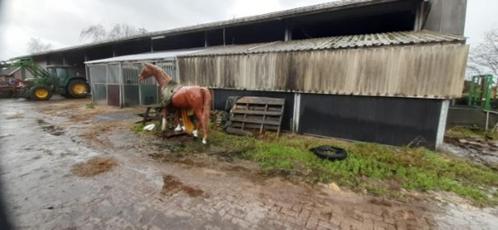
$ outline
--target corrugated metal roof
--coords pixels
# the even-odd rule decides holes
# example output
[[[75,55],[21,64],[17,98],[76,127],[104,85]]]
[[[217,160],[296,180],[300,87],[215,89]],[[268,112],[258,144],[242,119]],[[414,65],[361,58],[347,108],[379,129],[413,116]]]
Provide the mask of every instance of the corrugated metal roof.
[[[129,62],[138,61],[169,60],[173,60],[178,56],[182,55],[186,55],[200,51],[199,49],[190,49],[188,50],[177,50],[161,52],[145,53],[130,55],[121,56],[103,59],[88,61],[84,63],[87,64],[109,63],[113,62]]]
[[[444,43],[465,42],[465,38],[460,36],[444,34],[428,31],[422,31],[418,32],[397,32],[374,34],[343,36],[309,39],[288,41],[286,42],[282,41],[263,43],[238,45],[220,46],[211,47],[200,49],[176,50],[170,51],[138,54],[114,57],[110,58],[88,61],[84,64],[92,64],[116,62],[122,62],[162,60],[173,60],[177,57],[212,56],[217,55],[252,54],[259,53],[282,52],[314,50],[339,49],[362,48],[367,47],[386,46],[407,45],[437,43]]]
[[[395,32],[374,34],[358,35],[332,37],[290,41],[286,42],[283,41],[245,45],[240,45],[220,46],[207,48],[198,52],[180,56],[202,56],[217,55],[246,54],[277,52],[302,51],[307,50],[343,49],[383,46],[409,45],[435,43],[446,43],[465,42],[465,38],[460,36],[444,34],[428,31],[411,32]]]
[[[128,37],[109,40],[74,46],[70,47],[52,50],[19,57],[18,58],[37,56],[53,53],[62,52],[81,49],[127,41],[165,35],[169,36],[205,30],[209,30],[218,29],[226,27],[272,20],[281,20],[289,17],[307,15],[317,13],[362,7],[379,4],[386,3],[403,1],[405,0],[338,0],[336,1],[291,9],[253,16],[244,17],[221,21],[201,24],[153,32],[130,36]]]

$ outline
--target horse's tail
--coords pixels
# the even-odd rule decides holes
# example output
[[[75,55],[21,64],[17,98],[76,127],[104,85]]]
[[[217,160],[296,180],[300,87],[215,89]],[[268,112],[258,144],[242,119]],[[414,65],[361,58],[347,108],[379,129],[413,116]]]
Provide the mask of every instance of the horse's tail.
[[[209,123],[210,109],[211,109],[212,97],[210,90],[207,88],[203,88],[205,87],[201,88],[201,92],[203,97],[203,114],[208,117],[208,121]]]
[[[183,123],[183,124],[185,128],[185,132],[189,133],[187,134],[192,134],[192,133],[194,129],[194,125],[192,121],[189,116],[190,115],[188,110],[181,110],[181,116]]]

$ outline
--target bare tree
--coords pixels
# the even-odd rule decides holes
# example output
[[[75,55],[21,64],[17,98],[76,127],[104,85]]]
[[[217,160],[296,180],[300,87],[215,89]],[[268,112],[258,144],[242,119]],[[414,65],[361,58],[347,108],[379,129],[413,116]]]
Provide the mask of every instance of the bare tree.
[[[467,69],[467,74],[470,75],[493,74],[498,77],[498,28],[497,28],[490,31],[485,34],[483,42],[476,46],[472,48],[470,53],[469,58]]]
[[[147,32],[146,29],[142,28],[136,28],[132,26],[125,24],[115,24],[110,31],[109,30],[108,37],[109,39],[113,39],[117,38],[126,37],[139,34],[142,34]]]
[[[100,41],[106,39],[106,31],[104,27],[102,25],[98,24],[97,25],[93,25],[88,27],[84,29],[80,32],[80,39],[83,40],[89,39],[93,41]]]
[[[46,43],[42,42],[39,38],[31,38],[27,44],[27,51],[32,54],[41,52],[46,51],[52,48],[52,46],[50,43]]]
[[[102,25],[98,24],[97,25],[93,25],[86,28],[81,31],[80,36],[80,40],[100,41],[108,39],[116,39],[130,36],[140,34],[146,33],[148,31],[144,28],[137,28],[133,26],[126,24],[116,24],[111,28],[107,31]]]

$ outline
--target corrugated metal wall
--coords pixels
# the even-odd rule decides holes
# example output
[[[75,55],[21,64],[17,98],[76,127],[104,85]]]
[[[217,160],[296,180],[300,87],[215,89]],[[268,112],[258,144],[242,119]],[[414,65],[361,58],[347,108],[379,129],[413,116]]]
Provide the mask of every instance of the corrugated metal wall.
[[[178,64],[181,84],[197,84],[216,88],[279,91],[294,91],[310,93],[322,93],[327,94],[427,98],[452,98],[461,96],[468,51],[468,46],[463,44],[435,44],[430,45],[416,45],[353,49],[287,52],[240,55],[185,57],[178,57]]]

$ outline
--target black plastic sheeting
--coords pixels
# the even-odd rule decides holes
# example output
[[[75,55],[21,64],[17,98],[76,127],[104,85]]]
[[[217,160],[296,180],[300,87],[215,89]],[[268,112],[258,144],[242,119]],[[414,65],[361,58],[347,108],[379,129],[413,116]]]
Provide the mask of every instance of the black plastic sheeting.
[[[226,101],[229,96],[257,96],[266,97],[285,98],[285,102],[284,115],[282,121],[282,130],[291,130],[291,124],[293,115],[294,99],[294,93],[277,92],[257,91],[233,90],[217,89],[213,89],[212,91],[214,95],[214,108],[217,110],[224,110]]]
[[[412,143],[431,148],[435,148],[437,132],[442,102],[441,100],[375,97],[345,96],[327,95],[301,94],[301,114],[299,128],[299,133],[304,133],[327,136],[370,142],[374,142],[393,145],[406,145]]]

